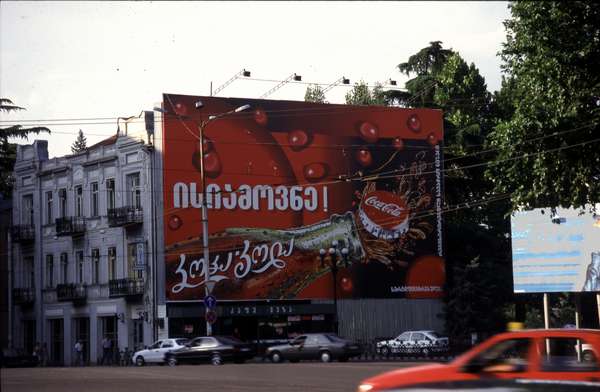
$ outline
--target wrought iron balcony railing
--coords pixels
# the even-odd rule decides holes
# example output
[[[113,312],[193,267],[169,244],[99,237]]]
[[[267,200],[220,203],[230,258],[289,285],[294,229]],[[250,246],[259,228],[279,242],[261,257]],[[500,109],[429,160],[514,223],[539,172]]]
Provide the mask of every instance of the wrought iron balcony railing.
[[[13,302],[17,305],[32,305],[35,301],[35,290],[32,288],[13,288]]]
[[[87,287],[82,284],[71,284],[58,284],[56,289],[57,297],[57,301],[72,301],[76,304],[81,304],[86,302],[87,296]]]
[[[108,218],[108,222],[109,226],[113,227],[130,225],[143,223],[143,210],[141,207],[125,206],[127,207],[114,208],[107,211]]]
[[[66,236],[70,235],[72,236],[81,235],[85,233],[86,229],[86,223],[85,218],[81,217],[64,217],[60,218],[57,218],[55,222],[56,224],[56,236]]]
[[[31,225],[14,225],[11,230],[12,238],[13,242],[29,242],[35,240],[35,226]]]
[[[144,279],[127,278],[122,279],[115,279],[109,281],[109,297],[131,297],[142,296],[144,293]]]

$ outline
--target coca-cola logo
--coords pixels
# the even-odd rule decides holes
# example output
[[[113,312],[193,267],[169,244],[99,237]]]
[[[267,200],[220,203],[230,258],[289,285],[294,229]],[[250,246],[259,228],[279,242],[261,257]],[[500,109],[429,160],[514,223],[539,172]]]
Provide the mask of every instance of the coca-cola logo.
[[[409,211],[404,200],[400,197],[392,193],[384,191],[376,191],[370,193],[365,196],[361,205],[361,214],[363,218],[363,223],[368,223],[372,230],[366,229],[374,234],[380,230],[393,232],[387,234],[393,236],[394,232],[405,230],[407,223]]]

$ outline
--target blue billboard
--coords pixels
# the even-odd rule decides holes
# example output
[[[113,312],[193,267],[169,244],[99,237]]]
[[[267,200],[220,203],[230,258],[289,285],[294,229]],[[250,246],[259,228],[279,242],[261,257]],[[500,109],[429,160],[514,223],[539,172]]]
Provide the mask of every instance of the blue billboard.
[[[553,213],[549,208],[515,212],[511,220],[513,272],[514,292],[519,293],[600,291],[600,216],[590,211],[590,205],[585,210],[557,208]]]

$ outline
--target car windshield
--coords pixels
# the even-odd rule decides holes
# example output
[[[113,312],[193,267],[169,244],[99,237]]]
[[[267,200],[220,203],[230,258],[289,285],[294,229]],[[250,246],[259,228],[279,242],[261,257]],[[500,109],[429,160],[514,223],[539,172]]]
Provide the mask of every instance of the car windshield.
[[[220,336],[222,337],[217,337],[217,338],[221,343],[226,344],[239,344],[243,343],[242,341],[232,336]]]
[[[182,339],[176,339],[175,341],[178,345],[182,345],[182,346],[188,343],[189,341],[189,339],[185,339],[181,338]]]
[[[426,332],[428,333],[428,335],[432,336],[430,337],[438,338],[441,336],[435,332],[431,331]]]

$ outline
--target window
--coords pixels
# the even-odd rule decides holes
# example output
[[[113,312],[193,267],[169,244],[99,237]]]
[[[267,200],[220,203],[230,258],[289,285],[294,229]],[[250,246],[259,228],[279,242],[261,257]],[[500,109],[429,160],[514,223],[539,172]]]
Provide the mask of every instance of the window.
[[[83,251],[77,251],[76,254],[77,275],[77,283],[81,284],[85,283],[84,278],[84,258]]]
[[[161,345],[162,341],[158,341],[156,342],[148,348],[151,349],[157,349],[161,347]]]
[[[60,257],[61,267],[61,275],[60,273],[61,279],[61,283],[65,284],[68,283],[68,257],[67,253],[61,253]]]
[[[116,208],[115,207],[115,180],[113,179],[107,179],[106,181],[107,203],[107,208],[108,210]]]
[[[82,217],[83,215],[83,189],[81,185],[75,187],[75,216],[78,217]]]
[[[32,289],[35,288],[34,262],[34,258],[32,257],[25,257],[24,260],[24,266],[23,287]]]
[[[92,184],[91,182],[91,193],[90,206],[91,216],[95,217],[99,216],[98,205],[98,184],[97,182],[93,182]]]
[[[116,249],[115,247],[111,247],[109,248],[108,249],[108,255],[107,259],[108,267],[108,279],[111,280],[115,280],[116,278]]]
[[[67,214],[67,190],[63,188],[64,189],[59,189],[59,217],[65,217]]]
[[[546,338],[542,347],[542,371],[551,372],[591,372],[600,370],[600,369],[590,344],[582,340],[573,338]],[[582,355],[578,355],[581,350]]]
[[[163,342],[161,346],[163,348],[169,348],[174,346],[172,342],[168,340],[167,340]]]
[[[24,195],[22,201],[22,224],[25,225],[33,225],[34,220],[33,217],[33,195]]]
[[[128,245],[128,277],[133,278],[142,279],[143,277],[144,267],[143,267],[144,250],[143,243],[132,243]]]
[[[141,198],[140,177],[140,173],[135,173],[127,176],[127,202],[129,206],[137,208],[141,208]]]
[[[494,345],[481,353],[471,360],[467,367],[471,371],[475,372],[494,373],[500,373],[523,372],[527,369],[529,351],[531,344],[530,339],[522,338],[524,339],[516,339],[504,340]]]
[[[54,223],[53,220],[53,192],[51,191],[47,191],[46,194],[46,223],[49,224]]]
[[[46,287],[49,288],[53,288],[54,286],[54,270],[53,255],[51,254],[47,254],[46,257]]]
[[[100,260],[99,249],[95,248],[91,250],[92,272],[92,284],[98,284],[99,282],[99,266]]]

